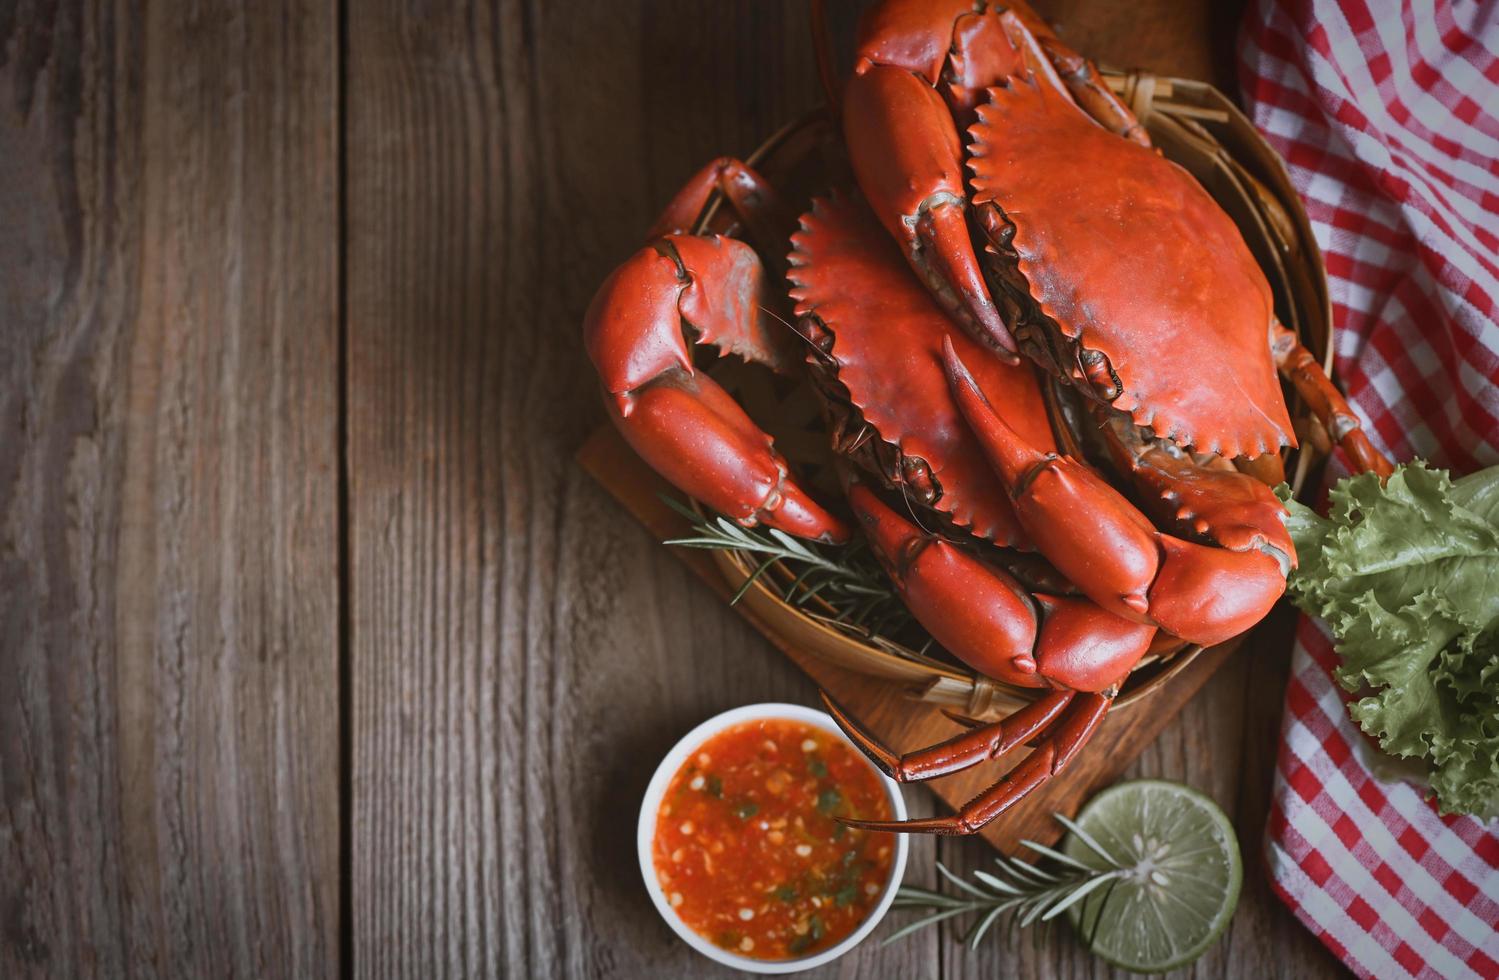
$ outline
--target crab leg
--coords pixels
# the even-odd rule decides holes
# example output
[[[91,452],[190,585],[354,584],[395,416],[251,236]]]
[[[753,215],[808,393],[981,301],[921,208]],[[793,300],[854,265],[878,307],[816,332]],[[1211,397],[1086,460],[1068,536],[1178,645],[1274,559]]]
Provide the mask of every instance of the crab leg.
[[[1054,727],[1018,765],[950,816],[898,821],[843,820],[846,824],[868,830],[892,832],[921,832],[952,835],[973,834],[994,820],[1053,776],[1060,773],[1098,728],[1112,703],[1112,695],[1058,691],[1019,711],[1013,718],[1034,711],[1029,723],[1046,711],[1050,718],[1057,718]],[[981,743],[978,752],[970,752],[975,763],[991,756],[982,754],[986,744],[1006,737],[989,735],[993,729],[1002,729],[1011,722],[1011,718],[962,734],[944,745],[953,746],[965,741]],[[849,737],[868,752],[879,743],[833,704],[824,691],[823,698],[830,712]],[[1011,735],[1007,743],[1012,747],[1025,739]]]
[[[1300,342],[1294,333],[1275,320],[1271,328],[1271,348],[1277,367],[1306,401],[1333,439],[1346,453],[1357,472],[1373,472],[1383,480],[1394,471],[1391,462],[1373,446],[1352,409],[1311,353]]]
[[[1235,551],[1202,545],[1160,533],[1126,498],[1085,466],[1070,458],[1043,453],[1026,443],[990,406],[949,343],[943,350],[955,400],[1013,499],[1017,517],[1040,552],[1086,595],[1108,611],[1155,625],[1187,641],[1209,646],[1238,634],[1260,620],[1284,591],[1287,559],[1257,548]],[[1078,514],[1089,515],[1085,528],[1078,527]]]
[[[947,775],[1002,756],[1031,739],[1058,718],[1077,694],[1069,689],[1049,692],[1003,720],[975,725],[951,739],[934,746],[903,754],[896,754],[884,746],[825,691],[819,692],[829,713],[849,737],[887,776],[900,782],[922,781]]]
[[[728,238],[670,235],[637,252],[603,282],[584,319],[585,344],[603,383],[611,419],[634,449],[654,468],[684,492],[746,525],[762,522],[801,537],[833,541],[847,539],[848,529],[797,484],[770,439],[712,379],[694,370],[687,333],[698,341],[781,370],[794,362],[795,352],[762,310],[766,297],[764,275],[759,259],[747,244]]]

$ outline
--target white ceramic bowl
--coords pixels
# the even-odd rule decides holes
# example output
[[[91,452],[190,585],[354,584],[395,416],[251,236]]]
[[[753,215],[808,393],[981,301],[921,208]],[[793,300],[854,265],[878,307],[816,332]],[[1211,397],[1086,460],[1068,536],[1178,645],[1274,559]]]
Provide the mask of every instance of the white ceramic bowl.
[[[783,960],[760,960],[737,955],[708,941],[686,925],[672,908],[658,881],[653,858],[653,842],[659,808],[674,775],[703,742],[724,730],[746,722],[769,719],[785,719],[809,724],[851,745],[828,714],[821,711],[789,703],[759,703],[732,709],[702,722],[679,741],[662,760],[646,790],[639,817],[637,837],[640,866],[647,890],[660,915],[685,942],[702,954],[718,962],[750,973],[775,974],[798,972],[824,965],[851,950],[875,928],[891,906],[904,873],[908,855],[907,835],[897,834],[889,879],[876,905],[849,936],[830,948],[805,957]],[[907,813],[898,785],[869,765],[885,789],[894,818],[906,819]],[[856,747],[854,751],[868,765]]]

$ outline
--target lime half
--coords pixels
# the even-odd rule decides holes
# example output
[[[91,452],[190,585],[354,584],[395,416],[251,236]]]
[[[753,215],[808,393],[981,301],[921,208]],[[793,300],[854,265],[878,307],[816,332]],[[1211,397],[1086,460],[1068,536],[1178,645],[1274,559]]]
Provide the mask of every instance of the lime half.
[[[1178,783],[1143,779],[1116,785],[1094,797],[1077,816],[1075,824],[1121,867],[1116,880],[1101,887],[1068,910],[1074,926],[1085,943],[1092,939],[1091,951],[1116,966],[1142,973],[1164,972],[1194,961],[1217,939],[1230,920],[1237,905],[1242,879],[1242,859],[1232,825],[1221,809],[1206,795]],[[1100,869],[1115,867],[1075,832],[1069,835],[1062,849],[1074,859]]]

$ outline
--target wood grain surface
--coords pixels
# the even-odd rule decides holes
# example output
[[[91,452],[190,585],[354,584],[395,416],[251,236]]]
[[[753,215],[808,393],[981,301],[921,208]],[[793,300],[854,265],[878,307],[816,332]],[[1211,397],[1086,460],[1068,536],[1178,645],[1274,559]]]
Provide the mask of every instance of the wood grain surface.
[[[129,4],[0,4],[0,786],[0,976],[314,976],[335,973],[338,944],[337,425],[336,10],[330,3],[155,4],[144,17]]]
[[[494,2],[0,2],[0,976],[461,976],[694,977],[723,975],[675,939],[645,900],[633,847],[637,804],[657,759],[706,715],[753,700],[813,701],[813,685],[573,464],[572,454],[603,418],[577,328],[593,288],[630,249],[676,184],[712,155],[743,151],[819,97],[801,0]],[[1285,618],[1230,660],[1127,773],[1178,778],[1211,792],[1235,819],[1250,871],[1231,932],[1186,976],[1334,976],[1337,965],[1270,895],[1258,860],[1289,648]],[[1101,0],[1055,0],[1063,30],[1109,61],[1222,80],[1229,17],[1208,0],[1137,0],[1126,15]],[[970,951],[934,929],[888,946],[871,941],[815,977],[1108,976],[1063,930]],[[934,888],[937,856],[963,874],[990,858],[982,842],[919,839],[907,880]],[[833,3],[835,32],[849,38],[857,2]],[[913,811],[931,812],[927,793],[911,792]]]

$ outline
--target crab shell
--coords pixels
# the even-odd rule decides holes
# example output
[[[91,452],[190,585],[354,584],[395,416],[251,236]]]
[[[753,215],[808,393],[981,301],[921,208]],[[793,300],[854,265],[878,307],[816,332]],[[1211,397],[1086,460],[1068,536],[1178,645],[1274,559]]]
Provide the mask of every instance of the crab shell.
[[[1032,307],[1064,353],[1053,366],[1079,386],[1179,445],[1228,457],[1256,456],[1295,442],[1269,343],[1274,314],[1271,288],[1231,219],[1186,171],[1158,154],[1103,129],[1074,105],[1047,69],[1035,69],[989,91],[971,131],[972,202],[990,238],[988,267],[999,288],[1016,285],[1010,269],[1019,269]],[[1086,366],[1091,360],[1095,377],[1115,389],[1101,396]],[[1036,337],[1022,349],[1045,351],[1046,341]],[[1098,369],[1098,352],[1108,360]]]
[[[839,195],[815,201],[792,239],[788,276],[798,317],[815,319],[832,336],[831,348],[820,347],[808,357],[815,370],[832,366],[850,401],[882,439],[897,446],[908,468],[925,465],[935,492],[926,502],[975,535],[1002,545],[1029,547],[1004,489],[953,399],[942,364],[942,338],[949,337],[973,366],[981,388],[1007,420],[1039,448],[1056,450],[1045,406],[1032,367],[1002,364],[954,325],[911,271],[899,250],[860,196]]]

